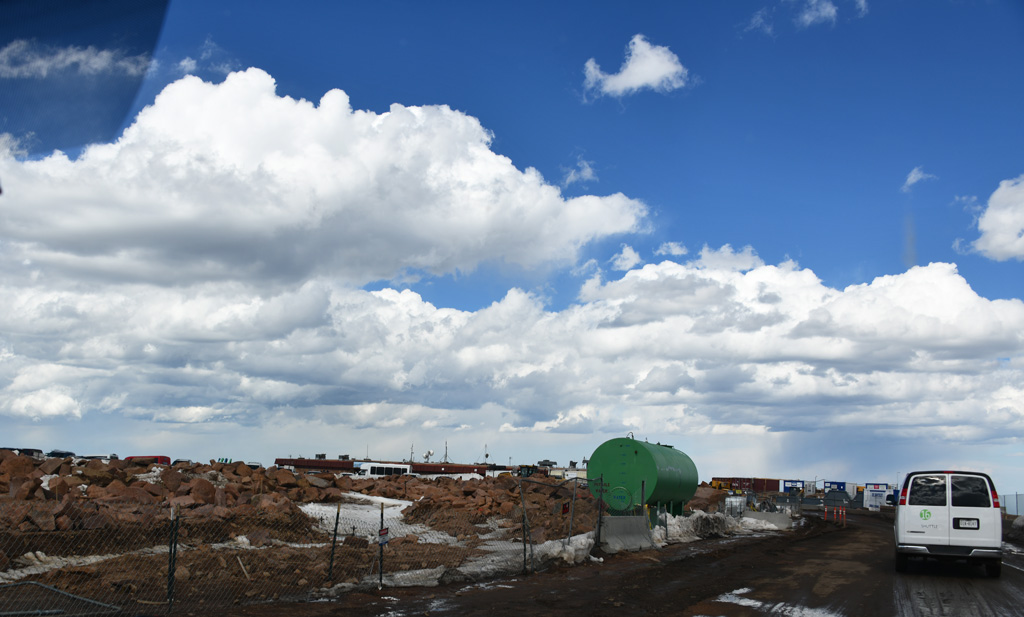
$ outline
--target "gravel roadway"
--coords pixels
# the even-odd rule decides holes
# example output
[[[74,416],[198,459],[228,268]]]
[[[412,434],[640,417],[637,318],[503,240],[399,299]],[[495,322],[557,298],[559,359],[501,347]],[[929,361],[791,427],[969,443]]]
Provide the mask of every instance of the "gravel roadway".
[[[1024,615],[1024,550],[1009,544],[1001,579],[986,578],[983,568],[962,563],[913,562],[905,575],[894,572],[892,522],[879,515],[865,512],[850,515],[845,529],[825,522],[812,513],[797,532],[709,540],[652,551],[611,556],[602,563],[556,569],[535,575],[475,584],[423,589],[386,589],[372,593],[349,593],[337,602],[243,607],[223,614],[248,617],[283,616],[307,617],[348,616],[454,616],[523,617],[527,615],[584,616],[660,615],[742,617],[938,616],[973,617]]]

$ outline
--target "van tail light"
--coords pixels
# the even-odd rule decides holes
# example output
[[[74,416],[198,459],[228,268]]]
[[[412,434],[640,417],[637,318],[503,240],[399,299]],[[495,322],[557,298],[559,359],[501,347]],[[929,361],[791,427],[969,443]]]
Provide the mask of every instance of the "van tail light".
[[[991,493],[993,504],[993,506],[997,509],[1001,507],[1000,504],[999,497],[996,491],[992,489]]]
[[[899,504],[901,506],[907,505],[907,496],[908,490],[905,486],[900,493]]]

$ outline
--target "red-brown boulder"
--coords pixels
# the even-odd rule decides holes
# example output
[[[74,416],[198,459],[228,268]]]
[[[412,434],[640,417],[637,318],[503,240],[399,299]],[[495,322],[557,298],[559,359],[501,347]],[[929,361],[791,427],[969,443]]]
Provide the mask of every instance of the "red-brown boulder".
[[[243,462],[239,462],[234,468],[234,472],[237,476],[244,477],[250,477],[253,475],[253,471],[248,465]]]
[[[41,486],[39,479],[25,479],[20,484],[16,490],[14,490],[14,500],[27,500],[34,496],[35,490]],[[11,489],[14,489],[15,482],[11,482]]]
[[[185,495],[183,496],[177,496],[169,498],[167,502],[169,506],[183,508],[195,505],[196,501],[191,495]]]
[[[160,474],[161,481],[166,489],[172,493],[178,490],[182,482],[183,478],[182,474],[175,469],[167,468]]]
[[[104,487],[106,493],[105,498],[115,500],[123,498],[127,488],[123,482],[115,479]]]
[[[168,495],[168,490],[164,486],[157,484],[149,483],[145,483],[141,488],[158,499],[162,499]]]
[[[48,458],[40,464],[39,469],[45,475],[51,475],[56,473],[60,468],[64,464],[65,460],[60,458]]]
[[[59,477],[50,480],[49,484],[49,488],[55,495],[57,499],[61,499],[69,492],[70,488],[65,478]]]
[[[152,504],[157,502],[157,498],[144,489],[137,487],[127,487],[122,496],[123,500],[130,503],[147,504]]]
[[[42,531],[54,531],[56,527],[54,518],[51,507],[41,506],[35,506],[28,512],[28,517],[37,528]]]
[[[189,494],[194,498],[197,503],[206,504],[214,504],[217,490],[211,482],[202,478],[195,478],[192,482],[192,487]]]
[[[35,460],[29,456],[19,455],[5,459],[0,464],[0,474],[7,474],[13,477],[28,477],[36,467]]]
[[[81,470],[81,477],[86,480],[89,484],[99,486],[106,486],[116,479],[113,473],[103,465],[101,461],[94,459],[86,467]],[[93,466],[94,463],[99,463],[99,466]]]
[[[299,486],[297,479],[291,472],[283,469],[278,469],[271,475],[271,479],[280,487],[291,488]]]

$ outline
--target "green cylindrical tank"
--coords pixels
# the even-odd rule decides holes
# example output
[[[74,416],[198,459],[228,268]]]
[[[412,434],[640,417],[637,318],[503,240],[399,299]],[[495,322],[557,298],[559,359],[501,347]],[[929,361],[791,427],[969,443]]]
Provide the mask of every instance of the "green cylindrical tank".
[[[587,476],[591,493],[597,498],[603,500],[612,510],[621,511],[643,505],[663,504],[675,514],[681,514],[683,505],[692,498],[698,485],[697,469],[692,460],[686,454],[667,445],[653,444],[626,437],[609,440],[599,446],[590,457],[587,469]]]

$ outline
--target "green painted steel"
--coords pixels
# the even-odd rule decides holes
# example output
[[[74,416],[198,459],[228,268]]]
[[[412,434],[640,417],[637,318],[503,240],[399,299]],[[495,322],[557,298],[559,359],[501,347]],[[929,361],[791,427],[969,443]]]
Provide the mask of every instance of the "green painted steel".
[[[692,460],[684,453],[669,446],[639,441],[628,437],[609,440],[599,446],[589,459],[587,470],[590,491],[596,497],[603,500],[613,510],[621,511],[642,505],[665,505],[674,513],[681,513],[683,505],[692,498],[698,485],[697,469]],[[603,485],[596,480],[603,477]]]

